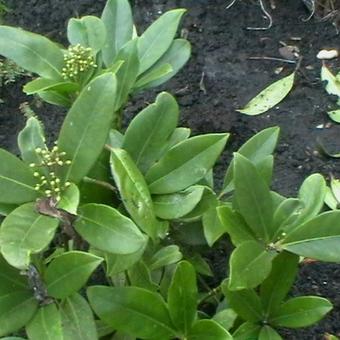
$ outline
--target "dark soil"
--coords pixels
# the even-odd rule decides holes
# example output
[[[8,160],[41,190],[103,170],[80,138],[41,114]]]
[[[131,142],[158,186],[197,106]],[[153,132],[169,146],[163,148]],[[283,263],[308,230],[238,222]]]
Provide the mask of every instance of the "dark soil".
[[[277,149],[274,182],[274,189],[285,195],[295,195],[304,178],[318,171],[327,177],[330,173],[340,176],[340,160],[323,158],[316,150],[318,138],[332,151],[340,151],[340,126],[332,123],[325,112],[334,107],[335,102],[325,91],[320,79],[320,63],[315,56],[321,48],[339,48],[339,37],[333,24],[313,19],[307,22],[302,21],[309,15],[301,1],[294,0],[276,1],[277,8],[271,12],[274,20],[273,28],[266,31],[249,31],[244,28],[251,26],[267,26],[259,7],[253,1],[238,1],[230,10],[225,10],[227,0],[135,0],[135,16],[139,27],[145,27],[168,8],[184,7],[189,10],[182,27],[188,32],[188,38],[193,44],[193,53],[190,62],[178,76],[164,87],[178,97],[182,112],[182,125],[191,127],[193,133],[229,131],[233,135],[229,147],[217,169],[217,177],[221,179],[232,152],[255,133],[266,127],[277,125],[281,126],[281,138]],[[106,0],[7,0],[8,7],[13,11],[5,18],[8,24],[18,25],[32,31],[42,33],[64,44],[67,18],[85,14],[100,14]],[[297,295],[320,295],[328,298],[334,303],[334,310],[317,326],[292,332],[281,332],[288,339],[322,339],[325,332],[340,335],[340,265],[318,263],[303,266],[293,292]],[[293,71],[295,65],[247,58],[257,56],[279,57],[280,42],[298,46],[303,59],[293,91],[282,103],[267,113],[254,117],[243,116],[235,110],[242,107],[260,90],[277,79]],[[33,100],[20,93],[23,82],[0,90],[0,97],[6,102],[0,106],[0,146],[15,152],[16,135],[25,122],[18,109],[21,102]],[[64,114],[62,110],[44,104],[38,111],[46,123],[48,131],[55,135]],[[210,258],[215,269],[222,277],[226,267],[226,257],[223,242]],[[128,118],[155,97],[156,91],[135,97],[127,111]],[[274,73],[277,67],[284,67],[279,76]],[[336,62],[327,63],[336,69]],[[204,77],[202,86],[202,72]]]

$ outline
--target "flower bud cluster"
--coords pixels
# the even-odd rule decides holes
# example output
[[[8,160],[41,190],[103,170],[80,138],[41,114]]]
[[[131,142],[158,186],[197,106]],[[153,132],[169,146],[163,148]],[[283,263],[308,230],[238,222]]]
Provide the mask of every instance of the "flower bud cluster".
[[[30,167],[35,170],[33,175],[40,181],[36,184],[35,189],[37,191],[43,192],[46,197],[54,197],[58,203],[61,198],[61,194],[69,185],[70,187],[70,182],[62,183],[62,181],[57,177],[56,172],[57,168],[60,167],[66,166],[71,164],[71,161],[65,159],[66,153],[64,152],[59,152],[58,146],[54,146],[51,150],[39,148],[36,148],[35,151],[40,161],[39,163],[31,163]]]
[[[69,80],[76,81],[78,80],[81,74],[87,71],[92,68],[96,68],[95,60],[91,48],[85,48],[79,44],[69,47],[67,52],[64,57],[64,66],[62,70],[62,75],[65,80]]]

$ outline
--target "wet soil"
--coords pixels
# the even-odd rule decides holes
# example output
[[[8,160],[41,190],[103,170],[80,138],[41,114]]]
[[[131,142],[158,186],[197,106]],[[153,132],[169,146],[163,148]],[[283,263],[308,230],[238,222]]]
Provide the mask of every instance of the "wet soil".
[[[135,17],[139,28],[145,27],[167,9],[183,6],[189,10],[182,26],[192,44],[193,51],[191,60],[178,76],[162,88],[176,95],[181,108],[183,126],[191,127],[193,134],[208,132],[230,132],[232,137],[228,147],[217,167],[216,176],[220,181],[233,152],[244,142],[255,133],[266,127],[277,125],[281,127],[281,138],[277,148],[273,188],[285,195],[295,195],[304,178],[317,171],[327,176],[331,173],[340,177],[340,160],[326,158],[317,153],[317,140],[321,141],[331,152],[340,151],[340,126],[330,122],[326,112],[335,107],[335,99],[327,95],[320,80],[320,63],[315,56],[321,48],[340,48],[339,37],[334,26],[328,22],[321,22],[315,19],[304,22],[308,14],[302,2],[296,0],[276,1],[276,10],[271,10],[273,25],[270,30],[262,31],[246,30],[246,26],[255,27],[268,25],[255,1],[239,1],[231,8],[226,11],[226,0],[135,0]],[[68,18],[88,14],[100,14],[106,0],[7,0],[8,7],[13,10],[6,17],[6,22],[35,32],[42,33],[61,43],[66,43],[65,31]],[[288,339],[322,339],[325,332],[340,335],[340,265],[315,263],[302,267],[294,289],[293,295],[318,295],[328,297],[334,303],[334,310],[317,326],[291,332],[281,332]],[[303,58],[293,90],[283,102],[265,114],[254,117],[242,115],[236,111],[267,85],[294,70],[296,65],[265,60],[250,60],[249,57],[281,57],[278,50],[283,44],[294,45],[298,47]],[[25,122],[18,108],[21,102],[33,100],[21,94],[22,81],[0,90],[0,97],[6,102],[0,106],[0,146],[15,152],[16,135]],[[43,105],[36,109],[54,140],[65,112],[55,107]],[[223,278],[226,268],[226,247],[223,240],[208,258],[219,276]],[[127,120],[153,98],[160,89],[146,93],[133,99],[127,110]],[[326,63],[335,70],[340,66],[336,60]]]

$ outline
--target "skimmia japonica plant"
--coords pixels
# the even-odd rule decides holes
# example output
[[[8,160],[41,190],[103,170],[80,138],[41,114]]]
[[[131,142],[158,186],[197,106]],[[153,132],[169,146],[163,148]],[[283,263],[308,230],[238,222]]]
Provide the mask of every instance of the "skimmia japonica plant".
[[[222,189],[215,187],[213,169],[230,136],[226,132],[192,136],[188,128],[178,127],[179,107],[174,97],[165,92],[159,94],[154,102],[137,114],[126,129],[114,128],[115,112],[121,107],[122,93],[130,93],[131,87],[125,83],[131,69],[126,68],[126,77],[120,78],[124,64],[129,66],[129,60],[118,59],[105,69],[99,66],[115,59],[116,52],[108,53],[90,28],[101,19],[72,19],[69,26],[81,37],[68,51],[59,71],[62,76],[68,74],[67,90],[77,83],[77,91],[58,92],[66,84],[44,88],[39,95],[55,99],[61,93],[68,101],[69,110],[54,145],[46,145],[43,124],[33,115],[18,136],[20,158],[0,148],[0,212],[4,217],[0,227],[0,335],[16,339],[97,340],[172,339],[193,340],[262,339],[280,339],[280,329],[306,327],[320,320],[332,309],[332,304],[324,298],[312,296],[289,297],[289,293],[304,257],[329,262],[340,262],[340,214],[338,210],[322,211],[327,189],[323,176],[318,174],[310,175],[302,184],[297,198],[287,198],[270,190],[273,167],[273,154],[279,135],[278,127],[268,128],[256,134],[236,152],[226,172]],[[223,236],[227,236],[234,247],[230,257],[227,277],[215,287],[209,287],[205,282],[207,276],[214,276],[209,265],[200,252],[204,247],[212,247]],[[127,2],[117,0],[108,2],[102,20],[111,15],[110,23],[116,28],[110,31],[120,43],[111,45],[121,52],[137,43],[138,52],[141,37],[131,41],[121,32],[114,31],[123,26],[113,24],[124,17]],[[8,43],[8,48],[20,60],[31,59],[31,49],[41,45],[32,44],[25,55]],[[36,70],[41,77],[35,84],[56,81],[53,74],[41,74]],[[151,68],[154,61],[150,54],[144,61]],[[32,34],[23,32],[17,39],[32,38]],[[159,34],[172,26],[163,22]],[[165,16],[180,15],[181,11],[169,11]],[[91,51],[97,48],[96,58],[92,60]],[[1,27],[9,32],[19,32],[13,28]],[[33,35],[34,39],[46,42],[45,38]],[[68,62],[77,55],[76,62]]]
[[[175,39],[178,26],[185,10],[177,9],[166,12],[139,36],[134,24],[130,6],[128,0],[108,0],[101,17],[86,16],[79,19],[73,18],[68,21],[67,36],[70,46],[63,47],[42,36],[13,27],[5,26],[0,26],[0,55],[10,59],[23,68],[39,76],[24,86],[24,91],[28,94],[38,94],[45,102],[69,108],[77,97],[90,81],[105,73],[115,73],[119,84],[113,111],[118,113],[127,101],[131,94],[160,85],[174,76],[183,66],[189,58],[191,50],[189,42],[183,38]]]

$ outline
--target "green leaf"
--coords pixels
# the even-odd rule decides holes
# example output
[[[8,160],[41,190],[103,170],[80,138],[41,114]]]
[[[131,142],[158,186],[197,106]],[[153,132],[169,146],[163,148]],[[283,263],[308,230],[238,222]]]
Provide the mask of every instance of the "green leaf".
[[[15,267],[21,269],[27,268],[30,262],[30,255],[41,252],[52,240],[59,223],[57,219],[42,215],[36,212],[35,203],[28,203],[19,207],[10,213],[4,220],[1,226],[0,233],[0,241],[1,253],[10,264]]]
[[[91,254],[79,251],[70,251],[65,253],[64,253],[54,259],[49,265],[45,274],[45,281],[47,286],[48,294],[54,298],[63,299],[68,297],[83,287],[92,273],[104,259]]]
[[[167,299],[169,308],[169,312],[172,320],[177,329],[187,336],[197,316],[197,307],[198,293],[195,270],[189,262],[181,261],[177,266],[168,291],[168,297]]]
[[[330,185],[332,192],[337,201],[340,201],[340,180],[333,178],[331,178]]]
[[[151,275],[151,273],[149,269],[143,261],[140,261],[137,263],[128,270],[129,282],[131,286],[135,286],[138,287],[143,288],[150,291],[157,291],[158,287],[158,285],[153,282]]]
[[[104,258],[105,256],[106,266],[106,271],[108,276],[113,276],[122,272],[130,268],[137,262],[140,260],[144,252],[145,248],[145,246],[144,246],[137,250],[135,253],[124,255],[118,254],[120,255],[109,253],[105,253]],[[145,241],[145,245],[146,245],[147,241],[147,238]]]
[[[244,242],[253,240],[257,240],[253,234],[253,233],[244,220],[240,214],[234,211],[228,206],[217,207],[217,213],[220,220],[223,225],[225,230],[229,235],[234,245],[238,246]]]
[[[8,335],[21,329],[33,316],[37,308],[38,303],[33,297],[31,290],[27,284],[27,278],[20,274],[20,272],[8,264],[0,254],[0,331],[0,336]]]
[[[38,196],[38,192],[34,188],[37,182],[28,166],[10,153],[0,148],[0,203],[20,204],[35,200]]]
[[[111,129],[109,134],[109,138],[108,143],[110,147],[115,148],[122,148],[123,143],[124,139],[124,135],[122,133],[115,129]]]
[[[34,317],[26,327],[26,331],[28,336],[30,340],[39,340],[43,339],[56,340],[64,340],[60,313],[55,304],[54,303],[46,306],[42,306],[37,312]]]
[[[272,270],[270,274],[266,279],[261,285],[260,290],[260,295],[263,307],[267,315],[271,315],[279,307],[281,302],[283,301],[290,290],[295,280],[298,268],[299,257],[293,254],[286,252],[282,252],[273,260],[272,265]]]
[[[79,90],[80,88],[79,84],[67,81],[63,81],[59,80],[42,78],[38,78],[31,81],[24,86],[23,91],[27,94],[29,95],[38,93],[46,91],[54,91],[61,94],[66,94],[70,92],[75,92]]]
[[[36,73],[45,78],[54,79],[62,79],[61,72],[64,62],[64,57],[61,49],[55,44],[45,37],[40,35],[25,31],[17,28],[6,26],[0,26],[0,54],[5,57],[10,59],[23,68],[31,72]]]
[[[247,321],[257,322],[263,319],[263,310],[260,298],[253,289],[233,291],[229,289],[228,281],[225,281],[222,285],[222,289],[223,293],[226,297],[228,305],[238,314],[238,316]]]
[[[249,226],[258,238],[268,242],[273,236],[275,232],[273,229],[272,221],[273,217],[273,205],[270,191],[267,185],[257,171],[256,166],[243,156],[236,153],[234,157],[234,173],[235,193],[235,197],[238,209]]]
[[[265,247],[256,241],[246,241],[240,245],[232,252],[230,260],[230,275],[229,288],[232,290],[236,290],[254,288],[264,281],[264,279],[267,278],[271,270],[273,258],[277,255],[277,253],[268,251]]]
[[[161,218],[170,220],[177,219],[186,215],[192,211],[197,205],[200,201],[203,195],[205,187],[201,186],[192,186],[184,190],[176,193],[163,195],[156,195],[153,197],[154,209],[156,215]]]
[[[241,147],[238,151],[238,153],[247,158],[255,164],[260,172],[261,163],[265,159],[272,154],[276,146],[278,140],[280,128],[278,127],[271,127],[261,131],[252,137],[245,143]],[[224,193],[231,192],[234,188],[233,180],[234,172],[234,160],[232,160],[228,168],[224,179],[223,190]]]
[[[113,118],[116,87],[116,82],[115,77],[111,74],[107,73],[94,79],[82,92],[76,100],[67,115],[61,129],[58,140],[59,149],[66,153],[66,157],[72,161],[71,165],[65,170],[64,177],[65,181],[69,180],[77,184],[89,171],[95,163],[98,158],[107,139]]]
[[[274,213],[273,221],[273,225],[275,225],[277,229],[276,235],[281,232],[286,233],[284,232],[288,231],[292,224],[295,224],[297,219],[299,218],[302,211],[303,211],[304,207],[303,203],[299,199],[289,198],[283,201],[276,209]]]
[[[150,73],[152,73],[163,65],[169,64],[171,67],[171,71],[168,73],[144,84],[142,89],[146,89],[158,86],[164,83],[176,75],[180,69],[184,66],[190,57],[191,51],[191,45],[187,40],[183,39],[175,39],[167,51],[163,55],[146,73],[140,76],[143,77]]]
[[[157,222],[153,209],[153,205],[149,191],[143,176],[139,171],[127,152],[121,149],[114,149],[111,150],[111,170],[116,184],[118,188],[125,207],[138,226],[152,238],[155,239],[159,235],[162,230],[161,222]]]
[[[326,194],[326,183],[322,175],[318,174],[313,174],[305,179],[299,191],[298,198],[302,203],[304,207],[300,214],[299,218],[297,218],[294,224],[295,226],[299,224],[303,223],[316,216],[320,212],[323,207],[324,203],[324,199]]]
[[[221,326],[216,322],[213,320],[209,320],[205,319],[207,320],[200,320],[196,322],[192,328],[188,337],[188,340],[203,340],[201,339],[208,340],[231,340],[233,339],[231,335]]]
[[[203,187],[204,189],[203,194],[201,199],[191,212],[190,212],[184,216],[179,220],[187,222],[201,220],[203,216],[204,213],[213,208],[216,208],[218,204],[218,200],[216,194],[210,187],[204,186]]]
[[[198,253],[195,253],[191,255],[186,255],[186,260],[190,262],[194,267],[196,272],[203,275],[212,277],[214,276],[208,262]]]
[[[61,106],[67,108],[71,107],[72,103],[71,99],[65,94],[64,94],[54,91],[48,90],[50,91],[43,91],[38,93],[38,95],[41,99],[50,104],[55,105]]]
[[[60,311],[64,334],[64,340],[97,340],[98,338],[96,327],[93,316],[92,311],[87,301],[79,294],[75,294],[66,298],[60,305]]]
[[[136,91],[140,90],[147,86],[149,83],[166,76],[172,72],[172,68],[170,64],[164,64],[159,66],[159,67],[152,70],[151,69],[144,74],[146,75],[141,75],[139,79],[137,81],[134,87]]]
[[[253,340],[258,339],[259,334],[261,329],[261,326],[260,325],[249,322],[244,322],[233,334],[233,339],[236,340],[255,339]]]
[[[184,189],[196,183],[205,176],[212,167],[223,150],[230,134],[207,134],[205,135],[193,137],[176,145],[167,152],[146,174],[146,180],[149,185],[150,192],[156,194],[166,194],[176,192]]]
[[[339,202],[335,197],[331,189],[332,188],[327,187],[326,189],[326,193],[324,201],[327,206],[331,209],[334,210],[338,209]]]
[[[109,325],[120,331],[142,338],[157,339],[175,337],[176,333],[171,322],[167,306],[162,298],[159,294],[135,287],[114,287],[95,286],[88,288],[87,292],[91,306],[98,316]]]
[[[340,262],[340,255],[339,251],[340,243],[340,210],[332,211],[323,213],[301,225],[296,228],[291,232],[287,236],[281,243],[282,243],[281,247],[286,250],[301,256],[307,257],[327,262]]]
[[[280,306],[275,314],[271,316],[270,321],[273,325],[281,327],[295,328],[306,327],[312,325],[317,322],[321,320],[332,308],[332,304],[326,299],[314,296],[304,296],[302,297],[292,298]]]
[[[24,128],[18,135],[18,144],[20,151],[22,159],[28,164],[33,163],[40,164],[41,161],[35,150],[38,148],[46,149],[44,133],[42,123],[38,119],[34,117],[29,117]]]
[[[100,250],[116,254],[130,254],[135,252],[145,245],[145,239],[144,237],[136,225],[127,217],[118,212],[117,210],[108,206],[97,204],[88,204],[81,207],[78,216],[78,218],[74,225],[77,232],[91,245]]]
[[[212,247],[215,242],[224,234],[228,231],[224,224],[219,217],[217,207],[212,207],[204,213],[202,217],[202,221],[204,232],[205,237],[209,246]],[[238,224],[238,228],[240,228],[239,226]]]
[[[75,45],[79,44],[84,47],[88,47],[92,49],[95,55],[104,45],[106,40],[106,29],[104,24],[102,20],[94,16],[85,16],[80,19],[73,18],[69,20],[67,30],[67,36],[69,41],[71,45]]]
[[[128,0],[108,0],[103,11],[102,16],[102,20],[106,28],[107,33],[107,37],[106,42],[102,50],[103,58],[104,62],[107,67],[111,66],[115,57],[120,49],[132,38],[133,32],[133,19],[130,5]]]
[[[327,66],[323,65],[321,69],[321,80],[327,82],[326,86],[325,88],[328,93],[332,95],[336,95],[336,96],[340,97],[340,84],[338,80],[330,71]]]
[[[57,209],[61,209],[70,213],[76,215],[80,199],[80,193],[78,188],[75,184],[71,183],[69,187],[67,187],[65,191],[61,194],[61,199],[58,203],[57,207],[59,208]]]
[[[164,55],[172,43],[178,28],[179,23],[185,11],[184,9],[175,9],[165,13],[159,18],[139,37],[138,42],[138,46],[140,63],[140,67],[139,74],[141,74],[148,69]]]
[[[255,97],[242,109],[238,110],[240,112],[252,116],[260,114],[265,112],[281,102],[288,94],[291,90],[294,84],[295,72],[273,83],[266,88],[262,91]]]
[[[213,316],[213,320],[220,324],[224,329],[229,330],[232,328],[237,318],[237,313],[236,315],[235,311],[230,308],[228,308],[218,312]]]
[[[340,109],[335,110],[329,111],[327,113],[331,120],[332,120],[337,123],[340,123]]]
[[[126,131],[122,148],[129,152],[129,153],[142,173],[144,173],[157,161],[161,158],[165,144],[169,143],[169,140],[174,132],[178,122],[179,112],[178,104],[173,96],[165,92],[163,92],[157,96],[155,103],[151,104],[137,115],[131,122]]]
[[[282,340],[282,337],[271,327],[267,325],[262,327],[259,336],[258,340]]]
[[[0,214],[1,216],[5,216],[9,215],[12,211],[18,207],[17,205],[13,204],[0,203]]]
[[[177,262],[181,260],[183,256],[181,252],[179,247],[176,245],[171,245],[162,248],[154,254],[150,260],[150,270],[155,270],[169,265]]]
[[[115,110],[119,110],[127,101],[131,90],[135,83],[138,73],[139,67],[139,63],[137,45],[137,39],[130,41],[121,48],[115,60],[116,61],[122,60],[124,62],[121,66],[116,73],[117,80],[118,84],[116,98]]]

